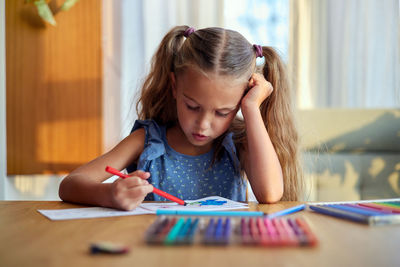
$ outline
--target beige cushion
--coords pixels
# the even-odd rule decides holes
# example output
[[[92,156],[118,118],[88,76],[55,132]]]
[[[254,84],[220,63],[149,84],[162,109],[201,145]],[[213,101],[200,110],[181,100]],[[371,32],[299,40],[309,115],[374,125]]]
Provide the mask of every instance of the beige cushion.
[[[400,196],[400,160],[399,155],[379,153],[373,153],[358,155],[342,153],[330,154],[326,153],[320,154],[306,151],[303,155],[305,173],[305,177],[308,181],[308,188],[306,194],[308,200],[329,201],[354,200],[365,199],[392,198]]]
[[[306,181],[308,188],[305,193],[308,200],[327,201],[370,199],[400,197],[400,110],[348,109],[317,109],[299,111],[299,126],[302,143],[304,169]]]
[[[315,109],[311,110],[303,110],[299,111],[298,120],[298,126],[302,142],[302,146],[305,150],[322,151],[331,151],[335,152],[342,151],[356,152],[369,151],[400,152],[400,109]]]

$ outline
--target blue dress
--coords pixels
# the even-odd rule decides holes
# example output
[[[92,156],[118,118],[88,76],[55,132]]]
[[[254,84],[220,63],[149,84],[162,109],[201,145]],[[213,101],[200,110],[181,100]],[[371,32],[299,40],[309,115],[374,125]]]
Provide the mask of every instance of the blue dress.
[[[196,156],[185,155],[176,151],[169,146],[166,137],[166,127],[158,125],[154,120],[137,120],[134,125],[132,132],[140,128],[144,128],[145,132],[145,140],[144,149],[138,160],[137,164],[131,164],[127,169],[129,173],[138,170],[149,171],[151,175],[148,181],[157,188],[184,200],[190,200],[197,199],[209,196],[219,196],[237,201],[246,201],[246,181],[241,178],[239,169],[240,167],[232,137],[232,133],[227,134],[222,143],[224,150],[222,158],[211,165],[213,157],[214,149],[204,154]],[[165,201],[166,199],[155,194],[151,193],[146,196],[145,200]]]

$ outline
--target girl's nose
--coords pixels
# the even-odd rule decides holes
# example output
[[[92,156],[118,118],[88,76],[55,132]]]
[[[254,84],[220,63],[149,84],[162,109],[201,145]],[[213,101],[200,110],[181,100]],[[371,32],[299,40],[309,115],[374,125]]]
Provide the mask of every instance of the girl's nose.
[[[196,122],[200,129],[201,130],[205,130],[209,128],[210,128],[212,118],[211,117],[211,116],[206,113],[202,113],[197,117],[197,121]]]

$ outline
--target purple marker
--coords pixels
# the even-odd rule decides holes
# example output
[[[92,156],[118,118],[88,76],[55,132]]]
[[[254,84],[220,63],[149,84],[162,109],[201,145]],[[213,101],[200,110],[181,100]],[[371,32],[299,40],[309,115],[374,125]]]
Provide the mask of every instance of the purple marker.
[[[297,223],[295,220],[296,219],[288,218],[288,223],[292,228],[296,235],[299,243],[301,245],[308,245],[309,243],[309,241],[306,234],[302,229]]]
[[[206,230],[204,237],[204,243],[209,244],[211,244],[213,240],[213,235],[215,231],[214,220],[213,218],[209,220],[209,223]]]
[[[226,244],[230,243],[230,239],[232,230],[231,224],[231,220],[228,216],[225,221],[224,230],[223,239],[225,244]]]

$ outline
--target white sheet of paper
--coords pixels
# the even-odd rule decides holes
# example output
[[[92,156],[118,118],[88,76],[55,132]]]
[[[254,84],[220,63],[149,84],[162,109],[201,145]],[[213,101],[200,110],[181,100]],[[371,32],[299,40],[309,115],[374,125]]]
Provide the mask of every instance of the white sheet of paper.
[[[58,220],[81,219],[95,218],[108,217],[123,216],[136,215],[149,214],[153,214],[154,212],[144,209],[139,206],[135,209],[131,211],[122,211],[114,209],[101,207],[78,208],[70,209],[46,210],[37,210],[42,214],[48,218],[52,220]]]
[[[222,210],[243,209],[248,208],[247,204],[234,201],[217,196],[212,196],[195,200],[185,200],[188,204],[187,206],[183,206],[176,203],[172,203],[168,202],[164,203],[142,203],[134,211],[122,211],[109,208],[97,207],[51,210],[37,210],[43,215],[52,220],[58,220],[81,219],[94,218],[135,215],[150,214],[155,214],[157,209],[189,210],[208,210],[206,211],[215,210]],[[200,201],[227,201],[221,205],[201,205]]]
[[[242,209],[249,208],[247,204],[234,201],[222,197],[216,196],[211,196],[195,200],[185,200],[185,202],[189,204],[185,206],[180,205],[176,203],[143,203],[139,206],[141,207],[155,212],[158,209],[184,210],[193,211],[202,211],[223,210]],[[198,202],[214,201],[227,201],[221,205],[205,205]]]

